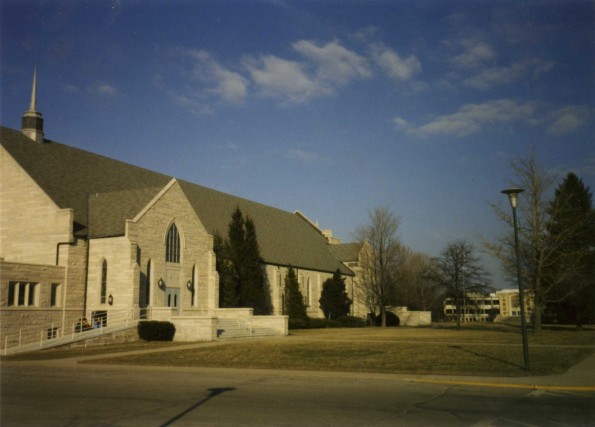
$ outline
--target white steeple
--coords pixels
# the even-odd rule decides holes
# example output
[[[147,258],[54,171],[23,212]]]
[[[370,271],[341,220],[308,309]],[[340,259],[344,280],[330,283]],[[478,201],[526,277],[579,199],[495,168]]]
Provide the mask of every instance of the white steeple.
[[[42,114],[36,111],[36,66],[34,71],[31,100],[29,110],[25,112],[22,118],[22,133],[31,139],[42,144],[44,142],[43,121]]]

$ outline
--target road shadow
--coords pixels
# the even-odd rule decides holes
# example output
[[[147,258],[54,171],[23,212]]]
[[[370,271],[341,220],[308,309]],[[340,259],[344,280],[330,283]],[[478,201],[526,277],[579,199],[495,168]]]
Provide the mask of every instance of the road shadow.
[[[223,393],[236,390],[236,387],[223,387],[221,388],[213,388],[206,390],[210,393],[206,397],[191,406],[187,409],[182,412],[164,423],[159,427],[165,427],[169,426],[205,403],[209,400]]]
[[[466,352],[482,358],[502,363],[523,370],[524,366],[513,363],[503,359],[496,358],[492,356],[486,354],[478,353],[478,352],[466,349],[461,346],[455,345],[449,345],[448,347]]]

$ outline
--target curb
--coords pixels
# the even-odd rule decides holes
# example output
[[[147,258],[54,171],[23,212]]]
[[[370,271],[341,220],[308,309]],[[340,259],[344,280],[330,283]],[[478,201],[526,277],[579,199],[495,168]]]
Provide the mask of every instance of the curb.
[[[497,383],[483,382],[456,381],[452,380],[441,380],[419,379],[415,379],[411,382],[422,383],[427,383],[449,385],[458,385],[469,386],[484,387],[507,388],[527,389],[536,390],[565,391],[578,391],[595,392],[595,386],[558,386],[530,384]]]

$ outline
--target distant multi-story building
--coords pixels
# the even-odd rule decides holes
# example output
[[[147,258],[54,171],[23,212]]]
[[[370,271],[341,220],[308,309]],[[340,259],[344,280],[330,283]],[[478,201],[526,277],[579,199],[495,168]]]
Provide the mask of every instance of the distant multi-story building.
[[[461,314],[460,318],[462,322],[475,322],[496,321],[508,318],[520,317],[521,312],[520,307],[519,293],[518,289],[505,289],[487,294],[473,293],[467,293],[463,299],[459,303]],[[446,298],[444,302],[444,313],[446,320],[455,321],[457,316],[457,301],[453,298]],[[533,299],[531,295],[525,295],[525,309],[527,317],[530,317],[533,310]]]
[[[520,317],[521,313],[519,292],[518,289],[503,289],[505,290],[498,291],[497,294],[499,300],[500,312],[500,318]],[[529,293],[525,293],[525,313],[527,318],[530,318],[533,311],[534,303],[534,297]]]
[[[458,302],[461,312],[461,322],[478,322],[493,321],[496,315],[499,314],[499,300],[495,293],[491,293],[487,295],[476,293],[466,293],[464,298]],[[444,302],[444,312],[446,320],[456,320],[457,315],[457,301],[453,298],[446,298]]]

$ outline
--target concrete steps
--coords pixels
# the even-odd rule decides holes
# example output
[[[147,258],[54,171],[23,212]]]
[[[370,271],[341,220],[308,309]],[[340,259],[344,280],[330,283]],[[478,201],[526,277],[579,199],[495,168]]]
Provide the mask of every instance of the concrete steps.
[[[217,337],[221,339],[249,337],[255,337],[274,336],[279,335],[279,332],[275,329],[263,327],[257,328],[253,328],[245,321],[240,319],[220,318],[217,323]]]

